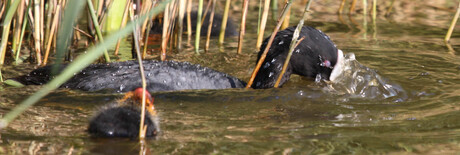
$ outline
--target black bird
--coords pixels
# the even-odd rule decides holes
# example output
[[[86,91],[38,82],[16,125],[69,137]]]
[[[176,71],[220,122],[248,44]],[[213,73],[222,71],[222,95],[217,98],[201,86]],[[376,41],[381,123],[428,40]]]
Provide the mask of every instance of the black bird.
[[[291,74],[296,74],[307,77],[315,78],[319,75],[321,79],[330,80],[334,80],[340,71],[341,67],[339,61],[343,61],[343,55],[342,51],[337,49],[335,44],[331,41],[329,37],[321,31],[308,26],[303,26],[298,39],[305,37],[300,44],[295,48],[286,71],[281,80],[280,85],[289,80]],[[273,87],[280,73],[289,51],[289,47],[296,27],[290,27],[277,33],[264,61],[262,64],[261,68],[255,78],[252,88],[258,89],[269,88]],[[262,45],[258,54],[258,60],[259,60],[263,51],[267,45],[269,38],[268,36]],[[332,73],[334,69],[334,75]]]
[[[143,62],[148,85],[147,89],[151,92],[162,91],[168,91],[192,89],[212,89],[243,88],[247,83],[237,78],[215,70],[186,62],[164,61],[145,60]],[[322,32],[309,26],[304,26],[300,34],[300,38],[305,37],[303,41],[298,45],[293,54],[288,67],[280,83],[280,86],[288,80],[291,74],[296,74],[312,78],[320,77],[325,80],[334,80],[340,71],[340,62],[343,58],[342,52],[336,48],[334,43]],[[104,64],[93,64],[79,72],[60,87],[90,91],[95,91],[105,89],[110,89],[119,92],[124,92],[133,90],[141,86],[141,81],[139,77],[139,67],[136,61],[127,61]],[[295,27],[291,27],[279,32],[278,32],[265,60],[262,65],[252,85],[252,88],[259,89],[269,88],[273,87],[288,53],[289,47]],[[26,75],[20,76],[12,79],[26,85],[37,85],[47,83],[51,78],[51,66],[47,66],[35,70]],[[260,49],[258,60],[268,41],[268,37]],[[60,70],[65,69],[66,65],[62,65]]]
[[[114,103],[112,103],[105,107],[92,118],[87,131],[91,135],[95,137],[129,137],[134,138],[139,136],[139,128],[141,120],[141,106],[142,96],[144,92],[146,96],[146,105],[144,125],[147,125],[146,137],[152,137],[157,136],[160,130],[159,128],[158,117],[154,108],[153,99],[148,91],[144,91],[142,88],[138,88],[133,91],[127,92],[123,98]]]

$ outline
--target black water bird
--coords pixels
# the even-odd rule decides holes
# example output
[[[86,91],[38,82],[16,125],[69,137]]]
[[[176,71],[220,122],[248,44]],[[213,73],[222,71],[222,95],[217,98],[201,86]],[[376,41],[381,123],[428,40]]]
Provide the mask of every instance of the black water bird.
[[[247,83],[237,78],[215,70],[186,62],[144,60],[143,62],[148,86],[147,90],[151,92],[162,91],[171,91],[193,89],[212,89],[243,88]],[[320,78],[326,80],[334,80],[340,72],[340,62],[343,58],[342,51],[337,49],[334,43],[322,32],[311,27],[304,26],[298,38],[305,37],[301,43],[295,49],[286,71],[280,83],[280,86],[289,80],[291,74],[296,74],[312,78]],[[124,92],[133,90],[141,86],[141,80],[139,77],[139,66],[136,61],[127,61],[123,62],[116,62],[105,64],[93,64],[79,72],[60,87],[78,89],[86,91],[96,91],[104,89],[109,89],[118,92]],[[295,27],[291,27],[279,32],[278,32],[265,60],[252,85],[252,88],[259,89],[269,88],[273,87],[288,53],[289,47]],[[47,66],[35,70],[26,75],[21,76],[11,79],[26,85],[35,85],[44,84],[51,79],[51,66]],[[268,41],[268,37],[262,46],[257,59],[259,59]],[[62,65],[60,70],[65,69],[66,65]]]
[[[153,103],[153,99],[148,91],[144,91],[142,88],[138,88],[133,91],[127,92],[123,98],[102,108],[90,121],[89,126],[87,131],[91,136],[98,137],[129,137],[134,138],[139,136],[139,131],[141,119],[140,117],[141,115],[142,96],[144,92],[146,96],[146,103],[145,118],[144,125],[147,125],[146,137],[152,137],[157,136],[160,130],[158,119]]]

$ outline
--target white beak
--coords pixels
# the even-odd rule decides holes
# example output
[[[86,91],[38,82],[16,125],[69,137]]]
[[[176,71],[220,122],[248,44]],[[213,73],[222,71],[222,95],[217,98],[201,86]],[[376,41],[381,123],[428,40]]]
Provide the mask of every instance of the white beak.
[[[339,76],[341,74],[343,70],[344,60],[343,52],[339,49],[338,48],[337,55],[337,61],[331,73],[330,78],[329,76],[330,81],[334,82]]]

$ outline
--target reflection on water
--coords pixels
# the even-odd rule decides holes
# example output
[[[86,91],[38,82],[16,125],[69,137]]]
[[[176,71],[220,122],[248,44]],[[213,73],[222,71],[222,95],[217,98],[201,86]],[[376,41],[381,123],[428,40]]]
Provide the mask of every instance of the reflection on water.
[[[314,13],[309,24],[322,30],[329,35],[339,48],[347,52],[344,71],[336,83],[315,83],[308,79],[293,77],[282,89],[250,90],[241,89],[165,92],[152,94],[155,98],[155,106],[159,111],[162,134],[156,139],[146,140],[146,151],[155,154],[316,154],[324,153],[345,154],[376,154],[380,153],[407,154],[455,154],[460,152],[460,81],[459,34],[454,32],[451,43],[453,48],[449,49],[443,43],[447,23],[451,21],[449,13],[430,10],[429,17],[412,17],[408,20],[394,19],[396,22],[378,19],[376,36],[369,40],[362,39],[362,29],[351,21],[360,22],[361,16],[350,17],[350,26],[338,22],[334,13]],[[104,92],[90,93],[60,89],[49,95],[23,114],[8,127],[0,132],[0,154],[136,154],[143,149],[136,140],[126,139],[97,139],[89,137],[86,130],[90,118],[99,108],[122,96],[119,94],[108,94]],[[190,45],[183,52],[171,54],[169,58],[203,65],[229,74],[247,80],[255,63],[256,55],[254,47],[255,29],[248,29],[242,55],[235,55],[237,38],[228,38],[224,47],[212,46],[209,52],[196,55]],[[27,96],[38,90],[39,86],[30,86],[23,88],[12,88],[0,84],[0,114],[3,115]],[[17,66],[3,66],[2,73],[7,78],[26,73],[32,70],[33,66],[26,64]],[[315,1],[318,5],[332,3],[331,1]],[[255,27],[258,23],[250,22],[248,27]],[[247,21],[257,21],[253,15]],[[218,40],[210,40],[216,44]],[[218,52],[223,48],[226,52]]]

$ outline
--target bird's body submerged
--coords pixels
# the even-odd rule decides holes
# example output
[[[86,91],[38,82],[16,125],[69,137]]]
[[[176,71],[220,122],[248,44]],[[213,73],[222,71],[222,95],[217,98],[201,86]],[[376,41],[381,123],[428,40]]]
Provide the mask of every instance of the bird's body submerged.
[[[215,89],[238,88],[244,87],[245,83],[237,78],[215,70],[186,62],[145,60],[143,64],[149,92],[197,89]],[[91,65],[79,72],[73,77],[61,86],[65,88],[78,89],[86,91],[95,91],[109,89],[118,92],[126,92],[142,86],[139,70],[139,66],[137,61],[126,61],[124,62],[117,62],[105,64],[95,64]],[[52,66],[47,66],[42,68],[37,69],[26,75],[14,79],[24,84],[43,84],[50,80]],[[65,68],[65,65],[60,68]]]
[[[141,110],[140,108],[126,105],[122,106],[118,106],[117,103],[113,103],[113,105],[110,105],[101,111],[91,120],[88,128],[88,132],[92,135],[98,137],[138,137],[139,133]],[[145,116],[145,120],[144,124],[148,126],[146,134],[146,137],[152,137],[156,135],[159,131],[158,126],[158,122],[157,117],[153,116],[146,112]]]
[[[152,137],[157,136],[160,130],[158,117],[153,104],[153,99],[148,91],[141,88],[138,88],[133,91],[127,92],[123,98],[102,108],[90,121],[87,131],[93,136],[98,137],[132,137],[130,138],[138,137],[140,129],[142,104],[142,95],[145,94],[146,100],[146,105],[144,119],[144,124],[147,128],[145,134],[146,137]]]

